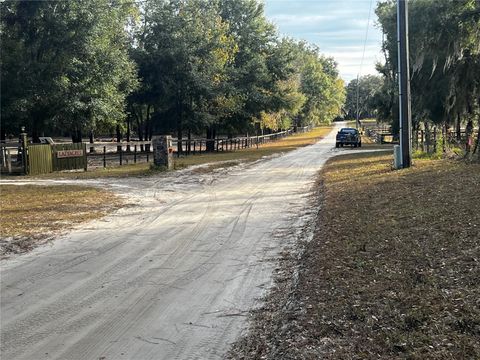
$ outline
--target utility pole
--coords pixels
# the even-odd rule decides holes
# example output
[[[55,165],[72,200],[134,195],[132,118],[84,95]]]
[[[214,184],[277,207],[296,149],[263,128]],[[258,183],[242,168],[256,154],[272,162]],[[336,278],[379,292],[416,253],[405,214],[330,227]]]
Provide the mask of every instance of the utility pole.
[[[400,148],[402,161],[401,168],[407,168],[411,166],[412,143],[411,138],[411,102],[410,85],[409,62],[408,22],[408,0],[397,0],[397,28],[398,50],[398,67],[399,89],[399,108],[400,136]]]

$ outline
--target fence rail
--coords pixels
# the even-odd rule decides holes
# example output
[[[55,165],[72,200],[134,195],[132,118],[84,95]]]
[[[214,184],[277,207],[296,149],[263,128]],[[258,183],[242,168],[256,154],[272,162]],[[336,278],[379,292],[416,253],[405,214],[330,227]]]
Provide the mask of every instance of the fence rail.
[[[414,130],[412,133],[412,145],[416,150],[420,150],[423,152],[436,152],[440,140],[444,138],[445,142],[445,145],[456,145],[462,147],[466,145],[467,138],[465,129],[461,129],[459,133],[455,130],[449,130],[442,133],[441,129],[431,129],[430,131],[420,130]],[[377,143],[384,144],[393,144],[398,143],[398,137],[393,134],[390,129],[382,128],[368,128],[364,130],[366,135],[374,139]],[[473,139],[477,138],[478,130],[474,130],[471,135]]]
[[[121,142],[102,141],[91,143],[77,143],[33,144],[29,145],[28,167],[27,172],[34,174],[46,172],[63,170],[95,168],[120,165],[135,164],[141,162],[149,162],[153,160],[151,141],[137,141]],[[196,155],[208,152],[229,152],[249,148],[257,148],[269,142],[278,140],[296,133],[303,133],[312,130],[312,126],[294,128],[270,134],[229,138],[225,137],[212,139],[199,138],[187,139],[172,139],[173,145],[173,152],[176,157]],[[16,171],[25,172],[22,160],[20,142],[1,143],[1,171],[11,173]],[[83,156],[61,158],[57,157],[58,151],[67,150],[83,150]],[[48,146],[50,150],[50,156],[46,150]]]
[[[2,143],[0,146],[1,155],[0,156],[0,171],[3,173],[10,173],[8,174],[17,173],[23,173],[24,171],[23,157],[22,157],[18,147],[19,143],[7,143],[9,144]]]
[[[467,134],[465,129],[460,129],[460,131],[452,130],[443,131],[440,129],[431,129],[430,131],[418,130],[414,131],[413,140],[412,138],[413,145],[417,150],[421,150],[423,152],[437,152],[438,147],[441,146],[453,145],[464,148],[467,142]],[[474,143],[476,141],[478,134],[478,130],[474,129],[470,135]],[[440,139],[441,143],[439,144]]]
[[[255,136],[247,136],[231,138],[224,138],[208,139],[204,138],[180,139],[173,138],[172,141],[173,152],[175,157],[198,155],[203,153],[222,152],[227,152],[250,148],[257,148],[262,145],[272,141],[278,140],[295,133],[305,133],[314,127],[309,126],[305,127],[298,127],[295,132],[294,128],[275,133]],[[88,167],[104,167],[118,165],[135,164],[141,162],[148,162],[153,160],[151,141],[131,141],[129,142],[99,142],[86,144],[88,149],[87,153],[88,163]]]

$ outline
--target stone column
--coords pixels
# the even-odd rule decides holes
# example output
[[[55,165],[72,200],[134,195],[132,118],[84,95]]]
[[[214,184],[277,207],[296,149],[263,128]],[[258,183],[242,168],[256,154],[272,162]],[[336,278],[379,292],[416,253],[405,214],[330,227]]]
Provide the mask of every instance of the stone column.
[[[173,167],[173,155],[172,140],[171,136],[167,136],[162,135],[162,136],[152,136],[152,142],[154,158],[154,164],[157,166],[165,166],[170,171]]]

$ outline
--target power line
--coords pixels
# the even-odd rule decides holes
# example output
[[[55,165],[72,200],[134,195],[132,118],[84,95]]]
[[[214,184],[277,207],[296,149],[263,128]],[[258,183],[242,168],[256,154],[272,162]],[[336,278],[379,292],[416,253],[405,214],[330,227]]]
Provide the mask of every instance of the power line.
[[[359,72],[357,73],[356,94],[356,126],[358,129],[359,125],[359,78],[362,71],[365,56],[367,40],[368,40],[368,36],[370,24],[372,8],[373,0],[370,0],[367,25],[366,26],[366,30],[364,43],[362,57],[360,65]]]
[[[370,25],[372,8],[373,0],[370,0],[370,4],[368,16],[368,21],[367,21],[365,38],[364,42],[362,58],[360,66],[359,74],[361,74],[362,69],[364,62],[365,54],[366,50],[366,46],[368,38],[369,31]]]

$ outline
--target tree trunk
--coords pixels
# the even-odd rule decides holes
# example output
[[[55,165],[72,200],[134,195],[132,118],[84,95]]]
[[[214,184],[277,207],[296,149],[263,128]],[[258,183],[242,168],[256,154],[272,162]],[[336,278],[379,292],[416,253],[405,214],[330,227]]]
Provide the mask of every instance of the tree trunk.
[[[135,108],[133,108],[137,127],[137,134],[139,138],[139,141],[143,141],[144,140],[142,126],[143,121],[143,117],[141,107],[139,112],[135,111]],[[140,146],[140,151],[143,152],[144,152],[144,146],[142,143]]]
[[[479,124],[478,128],[477,139],[473,152],[473,154],[476,154],[479,147],[480,137],[480,121],[479,119]],[[480,155],[480,152],[479,153]]]
[[[93,130],[94,129],[90,130],[89,136],[89,140],[90,144],[94,144],[94,134]],[[90,148],[90,153],[94,153],[95,151],[95,149],[92,145]]]
[[[82,141],[82,133],[80,129],[74,129],[71,136],[72,138],[72,142],[75,143],[81,143]]]
[[[207,140],[206,145],[206,152],[214,152],[215,150],[215,132],[213,127],[212,126],[208,126],[206,130],[206,136]]]
[[[447,130],[447,123],[445,122],[442,127],[442,152],[445,153],[446,153],[446,148],[447,142],[446,144]]]
[[[43,129],[43,123],[39,115],[35,114],[34,113],[34,117],[32,125],[32,130],[31,128],[32,134],[32,142],[35,143],[40,143],[40,138],[39,140],[40,135],[40,131],[42,127]],[[26,129],[26,131],[27,133],[29,129]]]
[[[118,153],[122,151],[122,146],[120,145],[122,137],[122,135],[120,130],[120,126],[121,125],[117,124],[116,129],[116,136],[118,145],[117,146],[117,151]]]
[[[145,128],[145,141],[151,141],[152,135],[151,113],[151,106],[150,103],[147,107],[146,121]],[[146,144],[145,147],[145,151],[149,152],[150,150],[150,144]]]
[[[183,138],[182,125],[182,115],[183,117],[182,111],[183,110],[179,109],[177,117],[177,154],[180,156],[182,154],[183,150],[182,142]]]
[[[461,120],[460,113],[457,113],[456,130],[456,139],[459,144],[461,141]]]
[[[426,151],[428,153],[430,153],[431,135],[430,132],[430,127],[428,122],[425,122],[425,133]]]
[[[182,131],[181,126],[177,126],[177,151],[178,155],[181,155],[183,151],[182,140]]]
[[[129,152],[131,151],[130,144],[130,134],[131,136],[130,121],[131,121],[130,114],[127,114],[127,122],[126,120],[127,126],[126,139],[128,144],[127,145],[126,151]]]
[[[480,141],[480,116],[478,116],[478,128],[477,139],[473,153],[474,154],[476,154],[478,150]],[[478,97],[477,100],[478,105],[480,106],[480,97]],[[478,155],[479,161],[480,159],[480,152],[479,150]]]

